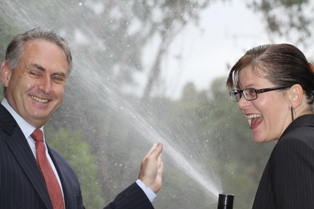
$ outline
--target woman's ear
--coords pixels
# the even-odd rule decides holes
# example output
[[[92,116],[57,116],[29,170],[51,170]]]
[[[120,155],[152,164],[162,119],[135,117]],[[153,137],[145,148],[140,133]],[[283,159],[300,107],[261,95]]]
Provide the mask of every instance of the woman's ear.
[[[294,109],[300,106],[303,100],[304,94],[302,86],[300,84],[296,84],[292,86],[288,91],[288,96],[292,105],[292,106]]]

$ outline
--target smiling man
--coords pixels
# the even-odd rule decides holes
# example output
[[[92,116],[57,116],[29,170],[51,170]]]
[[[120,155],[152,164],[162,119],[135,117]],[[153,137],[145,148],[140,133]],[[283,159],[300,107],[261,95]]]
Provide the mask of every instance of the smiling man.
[[[13,209],[64,209],[80,209],[84,208],[79,182],[74,172],[64,158],[46,144],[43,126],[62,103],[66,84],[72,65],[72,58],[70,50],[66,42],[53,31],[36,28],[16,36],[11,42],[7,48],[5,60],[2,64],[1,78],[4,88],[4,98],[0,106],[0,208]],[[142,162],[139,179],[118,195],[112,203],[104,208],[108,209],[112,208],[119,209],[148,209],[153,207],[152,203],[161,187],[163,166],[160,155],[164,146],[160,143],[151,148]]]
[[[60,107],[64,96],[64,91],[68,74],[68,65],[65,53],[64,53],[60,47],[53,43],[43,40],[30,40],[25,43],[21,58],[16,67],[10,67],[8,63],[10,61],[4,61],[2,64],[2,81],[5,88],[5,96],[12,108],[23,118],[29,123],[36,128],[39,128],[43,126],[54,112]]]

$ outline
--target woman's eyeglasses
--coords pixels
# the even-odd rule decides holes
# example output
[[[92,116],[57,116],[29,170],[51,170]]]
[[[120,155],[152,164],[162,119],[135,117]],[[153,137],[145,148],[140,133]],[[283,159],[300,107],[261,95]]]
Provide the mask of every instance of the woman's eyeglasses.
[[[230,91],[229,93],[231,98],[234,102],[238,102],[241,98],[243,94],[244,96],[244,98],[248,101],[252,101],[256,99],[257,99],[257,95],[261,93],[277,90],[288,88],[290,87],[271,87],[273,88],[256,89],[252,88],[248,88],[241,90],[235,89]]]

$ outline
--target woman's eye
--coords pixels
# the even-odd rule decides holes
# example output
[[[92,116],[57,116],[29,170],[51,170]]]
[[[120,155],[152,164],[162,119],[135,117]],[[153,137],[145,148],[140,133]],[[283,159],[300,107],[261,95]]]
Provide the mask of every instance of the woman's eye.
[[[254,93],[254,89],[249,89],[249,93]]]

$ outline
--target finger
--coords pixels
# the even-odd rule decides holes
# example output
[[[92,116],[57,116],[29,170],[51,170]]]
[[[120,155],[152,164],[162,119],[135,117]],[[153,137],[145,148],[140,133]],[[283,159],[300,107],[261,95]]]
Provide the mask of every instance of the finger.
[[[163,145],[160,141],[158,144],[154,144],[147,154],[146,155],[144,159],[147,158],[149,157],[147,156],[151,156],[153,159],[157,159],[161,152],[162,152],[163,148]]]
[[[159,142],[155,148],[153,151],[152,149],[151,156],[153,156],[153,158],[158,159],[156,158],[160,157],[161,153],[163,149],[163,143]]]
[[[158,145],[154,143],[153,145],[148,152],[144,158],[144,159],[148,157],[150,154],[151,152],[152,154],[152,152],[157,146]]]
[[[162,161],[161,161],[158,167],[158,174],[156,174],[161,176],[162,175],[164,166]]]
[[[159,167],[162,161],[161,158],[161,154],[160,153],[157,159],[157,163]]]

